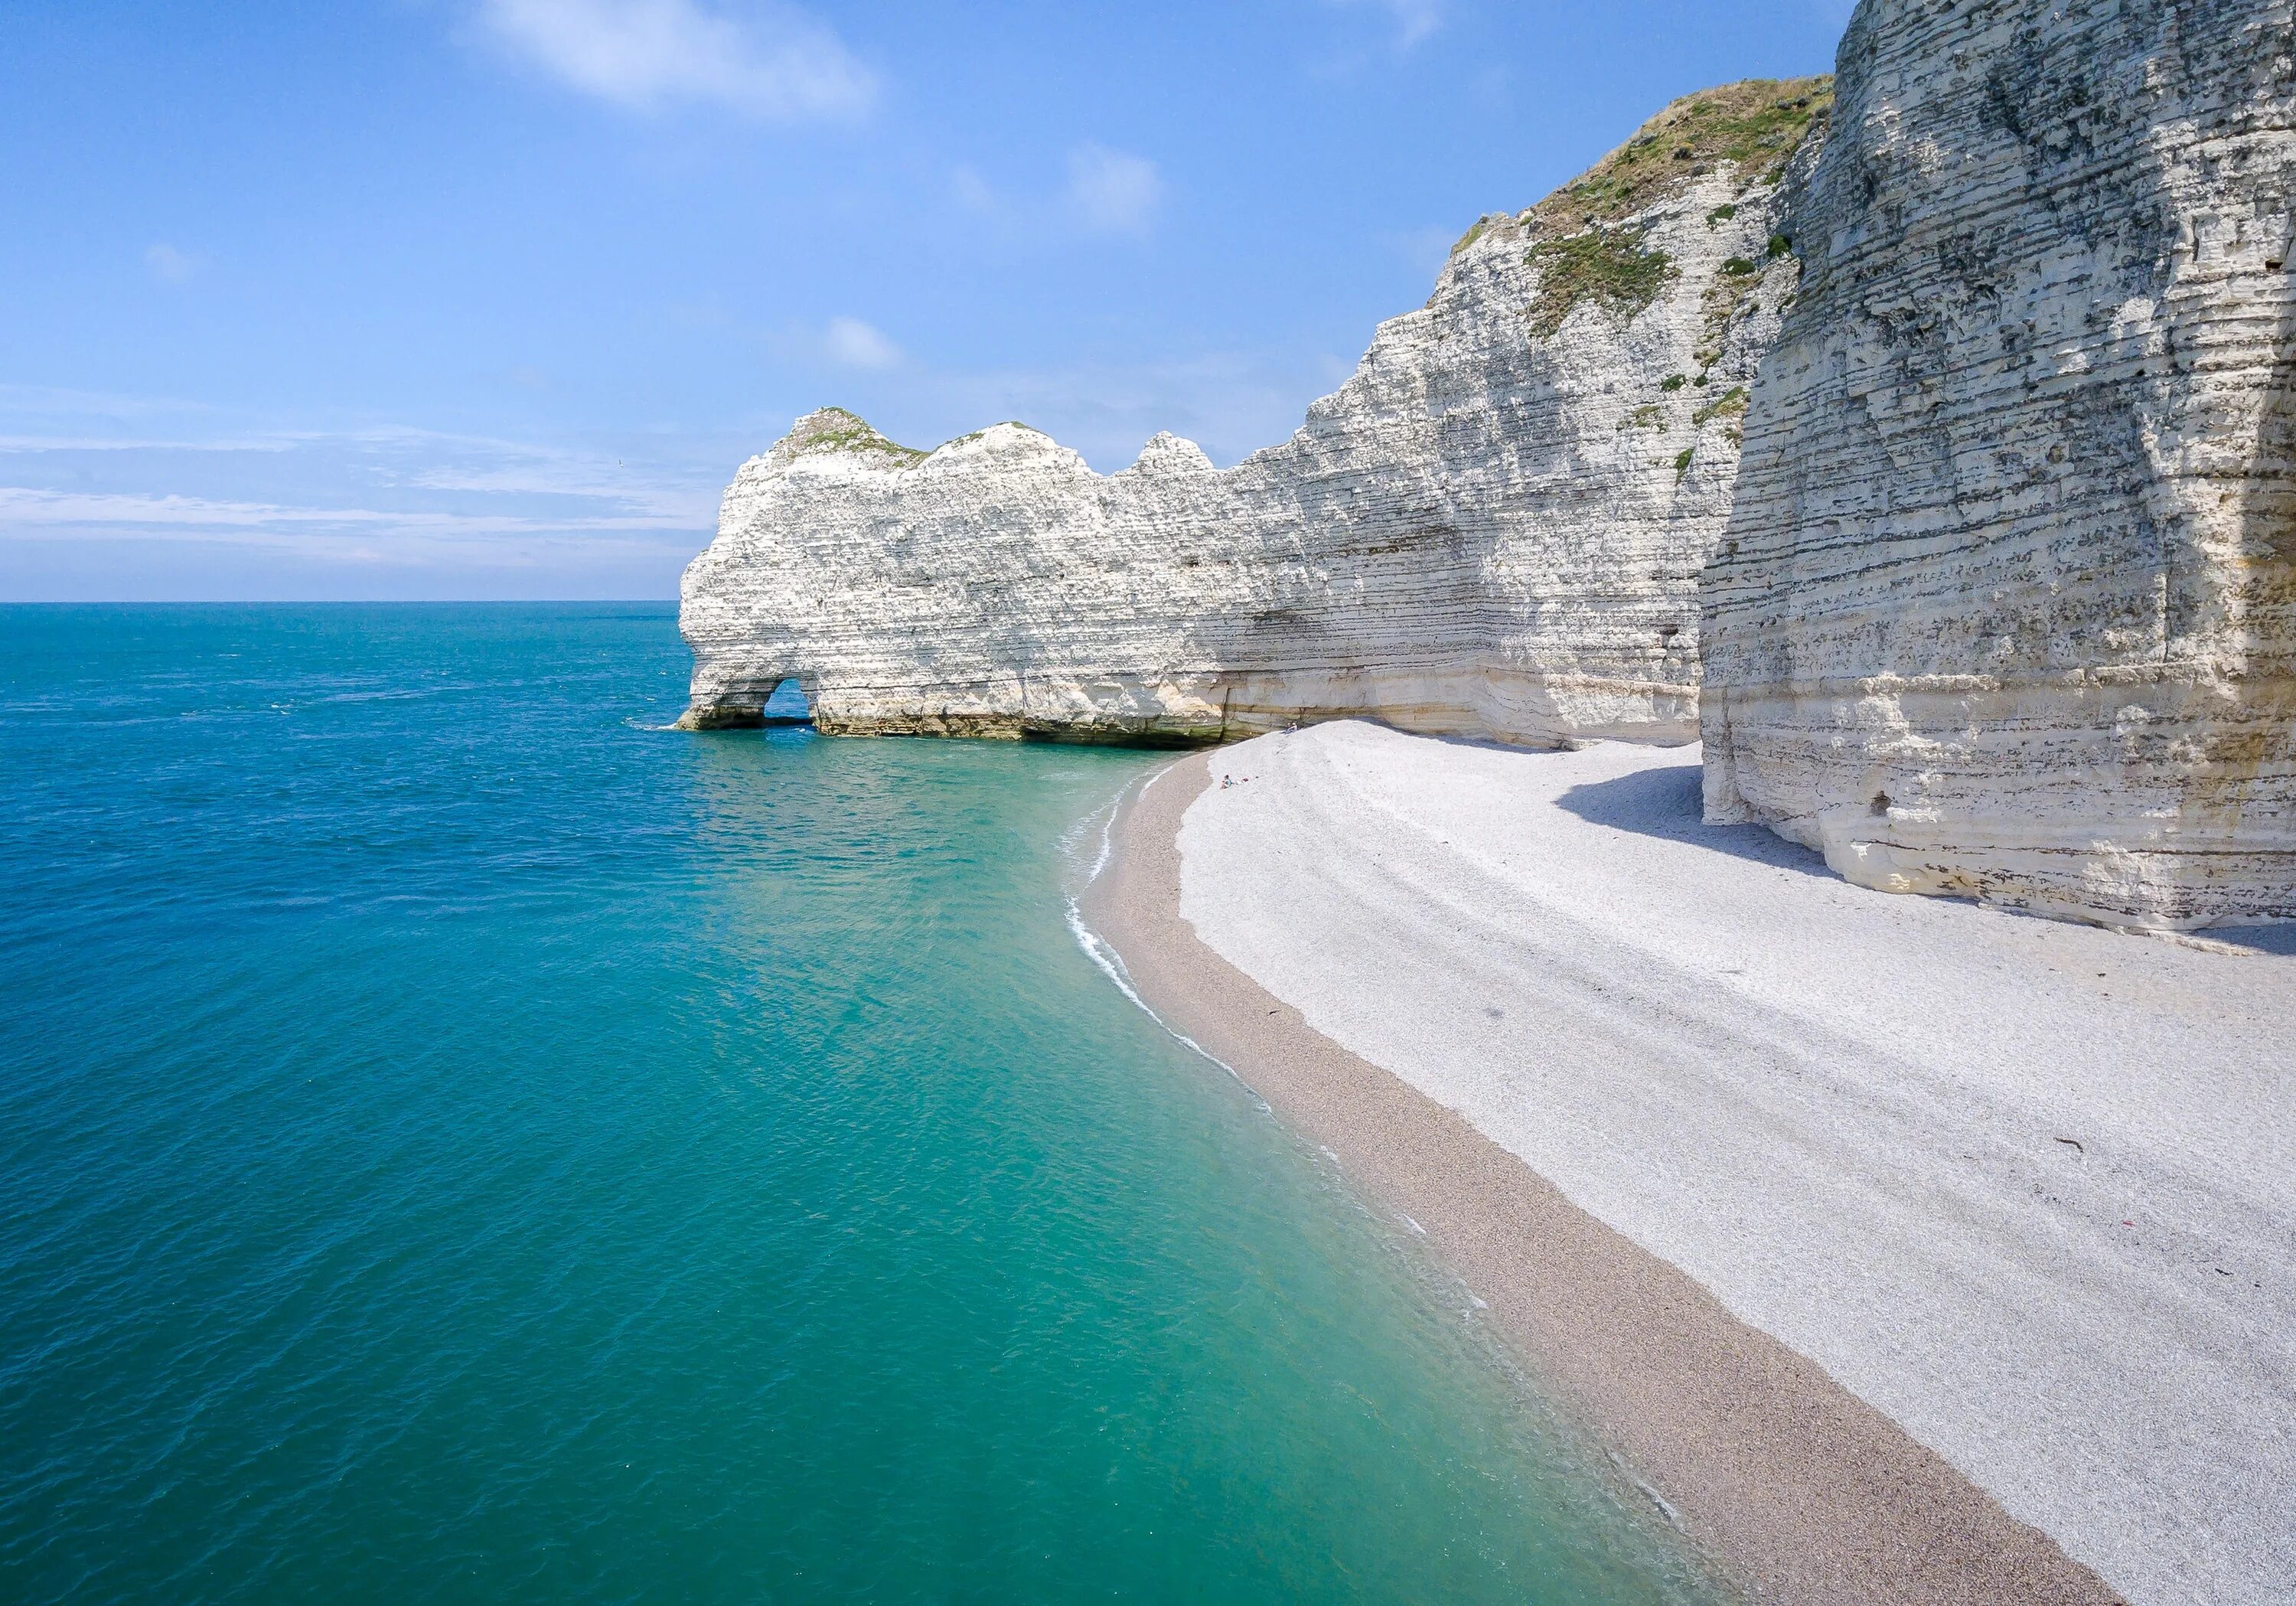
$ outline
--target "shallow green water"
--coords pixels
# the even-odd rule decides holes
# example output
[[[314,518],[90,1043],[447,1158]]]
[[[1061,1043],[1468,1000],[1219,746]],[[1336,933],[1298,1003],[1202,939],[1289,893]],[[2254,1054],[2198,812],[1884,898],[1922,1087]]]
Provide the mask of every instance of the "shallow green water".
[[[668,608],[0,609],[0,1600],[142,1601],[1685,1601],[1704,1598],[1653,1523],[1559,1434],[1489,1352],[1465,1302],[1226,1075],[1168,1039],[1094,969],[1064,927],[1063,897],[1092,815],[1153,758],[1074,749],[668,733],[687,664]]]

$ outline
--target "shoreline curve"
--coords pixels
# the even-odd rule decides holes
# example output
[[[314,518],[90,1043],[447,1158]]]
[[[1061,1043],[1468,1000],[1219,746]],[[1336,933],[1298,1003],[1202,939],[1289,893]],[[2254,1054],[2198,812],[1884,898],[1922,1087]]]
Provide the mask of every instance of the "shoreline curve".
[[[1111,852],[1078,901],[1080,918],[1120,957],[1130,988],[1168,1025],[1244,1080],[1286,1125],[1332,1153],[1351,1184],[1422,1226],[1429,1250],[1481,1297],[1496,1330],[1546,1388],[1662,1502],[1689,1540],[1753,1600],[1863,1606],[1889,1602],[2098,1606],[2121,1599],[2100,1579],[1804,1356],[1733,1315],[1690,1276],[1599,1221],[1456,1112],[1332,1041],[1200,940],[1181,912],[1180,820],[1211,782],[1210,754],[1179,758],[1127,791],[1110,829]]]

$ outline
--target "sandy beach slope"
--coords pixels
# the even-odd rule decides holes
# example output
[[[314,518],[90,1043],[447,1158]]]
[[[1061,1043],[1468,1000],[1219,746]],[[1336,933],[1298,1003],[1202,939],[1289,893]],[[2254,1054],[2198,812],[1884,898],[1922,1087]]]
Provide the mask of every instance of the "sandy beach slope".
[[[1117,863],[1089,904],[1149,1001],[1222,1057],[1374,1190],[1413,1213],[1551,1378],[1586,1405],[1685,1520],[1774,1599],[2024,1601],[2110,1598],[2074,1559],[2134,1602],[2245,1605],[2296,1599],[2296,962],[2281,932],[2216,946],[2138,937],[1850,887],[1767,832],[1698,822],[1696,752],[1610,745],[1546,755],[1444,743],[1349,722],[1264,738],[1177,765],[1131,810]]]

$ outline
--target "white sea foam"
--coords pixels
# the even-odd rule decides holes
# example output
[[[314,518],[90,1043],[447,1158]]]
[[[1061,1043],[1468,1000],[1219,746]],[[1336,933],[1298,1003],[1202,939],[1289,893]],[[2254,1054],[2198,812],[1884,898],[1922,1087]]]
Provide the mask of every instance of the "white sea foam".
[[[1118,951],[1086,923],[1080,911],[1081,888],[1065,897],[1065,919],[1077,945],[1128,999],[1166,1033],[1192,1051],[1213,1064],[1249,1088],[1236,1069],[1172,1025],[1149,1004],[1136,989]],[[1113,853],[1113,826],[1130,788],[1079,824],[1087,828],[1094,820],[1101,821],[1099,848],[1084,885],[1089,886],[1105,871]],[[1169,770],[1168,766],[1156,770],[1137,785],[1141,797]],[[1074,828],[1063,838],[1064,848],[1079,832]],[[1268,1107],[1253,1094],[1263,1112]]]

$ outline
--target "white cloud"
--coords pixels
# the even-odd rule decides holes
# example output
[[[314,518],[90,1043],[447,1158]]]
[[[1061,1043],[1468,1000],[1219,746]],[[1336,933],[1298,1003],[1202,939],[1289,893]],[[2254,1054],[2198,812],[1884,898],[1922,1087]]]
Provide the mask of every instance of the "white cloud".
[[[846,316],[832,319],[826,329],[824,344],[831,359],[843,366],[868,370],[886,370],[898,365],[903,355],[898,346],[882,332],[863,320]]]
[[[1155,164],[1148,159],[1087,144],[1070,153],[1070,200],[1090,226],[1107,233],[1144,233],[1163,194],[1163,184]]]
[[[1396,27],[1398,44],[1408,48],[1434,32],[1442,23],[1446,0],[1326,0],[1328,4],[1356,9],[1373,9],[1388,14]]]
[[[178,284],[189,280],[204,264],[202,259],[166,243],[156,243],[146,248],[144,257],[147,268],[154,278],[163,283]]]
[[[479,0],[479,21],[499,43],[577,89],[631,108],[650,109],[672,102],[715,103],[748,114],[772,119],[845,116],[865,110],[876,93],[874,78],[828,27],[795,10],[768,3],[730,8],[686,0]]]

